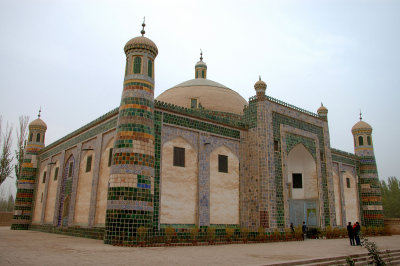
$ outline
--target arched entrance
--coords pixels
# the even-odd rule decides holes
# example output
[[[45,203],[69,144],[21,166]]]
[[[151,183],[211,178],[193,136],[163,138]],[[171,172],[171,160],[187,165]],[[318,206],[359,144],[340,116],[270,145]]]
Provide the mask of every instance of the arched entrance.
[[[319,215],[319,198],[316,163],[313,157],[303,144],[297,144],[289,153],[287,159],[287,164],[288,172],[287,181],[289,189],[289,208],[290,222],[294,224],[295,226],[300,225],[305,221],[308,226],[319,226],[320,222]]]

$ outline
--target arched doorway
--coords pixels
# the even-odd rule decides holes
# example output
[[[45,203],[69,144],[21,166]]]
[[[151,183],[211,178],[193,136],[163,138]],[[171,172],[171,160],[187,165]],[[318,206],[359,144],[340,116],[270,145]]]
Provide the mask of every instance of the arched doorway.
[[[305,221],[308,226],[319,226],[320,222],[319,215],[319,197],[317,173],[316,163],[314,158],[311,153],[307,150],[303,144],[297,144],[289,153],[287,159],[287,164],[288,172],[287,181],[289,189],[289,208],[290,222],[294,224],[295,226],[300,225]]]

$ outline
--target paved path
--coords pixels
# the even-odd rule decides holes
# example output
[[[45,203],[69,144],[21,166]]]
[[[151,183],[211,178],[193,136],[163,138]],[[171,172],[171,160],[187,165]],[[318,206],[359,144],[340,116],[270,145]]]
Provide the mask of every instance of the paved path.
[[[0,227],[0,265],[124,265],[260,265],[297,260],[347,255],[366,252],[366,248],[350,246],[348,239],[316,240],[255,244],[241,244],[210,246],[186,247],[162,247],[142,248],[120,247],[105,245],[102,241],[33,231],[14,231],[6,227]],[[379,250],[400,248],[400,235],[395,236],[375,237],[368,238],[377,243]]]

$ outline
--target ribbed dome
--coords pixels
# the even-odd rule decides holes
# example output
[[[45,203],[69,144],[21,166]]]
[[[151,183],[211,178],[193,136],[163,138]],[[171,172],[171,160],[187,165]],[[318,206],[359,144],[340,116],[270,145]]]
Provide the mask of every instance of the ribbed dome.
[[[321,104],[322,105],[318,108],[317,112],[318,114],[321,113],[327,113],[328,111],[328,109],[324,106]]]
[[[156,45],[153,41],[146,37],[142,36],[138,36],[138,37],[133,38],[127,42],[124,48],[125,53],[127,53],[128,50],[133,49],[145,49],[149,50],[155,54],[153,55],[157,56],[158,52],[158,49]]]
[[[39,118],[37,118],[37,119],[33,121],[29,124],[29,128],[33,128],[37,127],[35,128],[39,127],[44,129],[45,131],[47,128],[47,126],[45,122]]]
[[[255,87],[260,87],[258,86],[266,87],[267,86],[265,82],[261,80],[260,80],[256,82],[254,86]]]
[[[203,67],[207,68],[207,66],[205,62],[201,60],[202,61],[198,61],[195,66],[195,68],[199,67]]]
[[[355,124],[352,128],[352,132],[359,130],[372,130],[372,127],[367,123],[361,120]]]
[[[184,107],[189,108],[191,107],[191,99],[197,99],[198,103],[204,108],[210,110],[239,114],[243,114],[243,109],[247,102],[245,99],[236,92],[221,84],[214,81],[201,78],[203,79],[194,79],[183,82],[164,92],[157,97],[156,100],[165,102]]]

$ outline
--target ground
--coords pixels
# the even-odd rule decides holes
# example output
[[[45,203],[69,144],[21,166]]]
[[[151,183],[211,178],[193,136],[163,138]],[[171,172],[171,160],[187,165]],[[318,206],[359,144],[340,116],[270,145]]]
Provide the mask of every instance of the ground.
[[[338,256],[362,253],[366,252],[365,247],[353,247],[349,245],[348,239],[316,240],[255,244],[241,244],[189,247],[165,247],[143,248],[119,247],[102,244],[104,241],[31,231],[17,231],[11,230],[7,227],[0,227],[0,265],[260,265],[306,259]],[[395,236],[373,237],[368,239],[376,242],[380,250],[400,248],[400,235]]]

